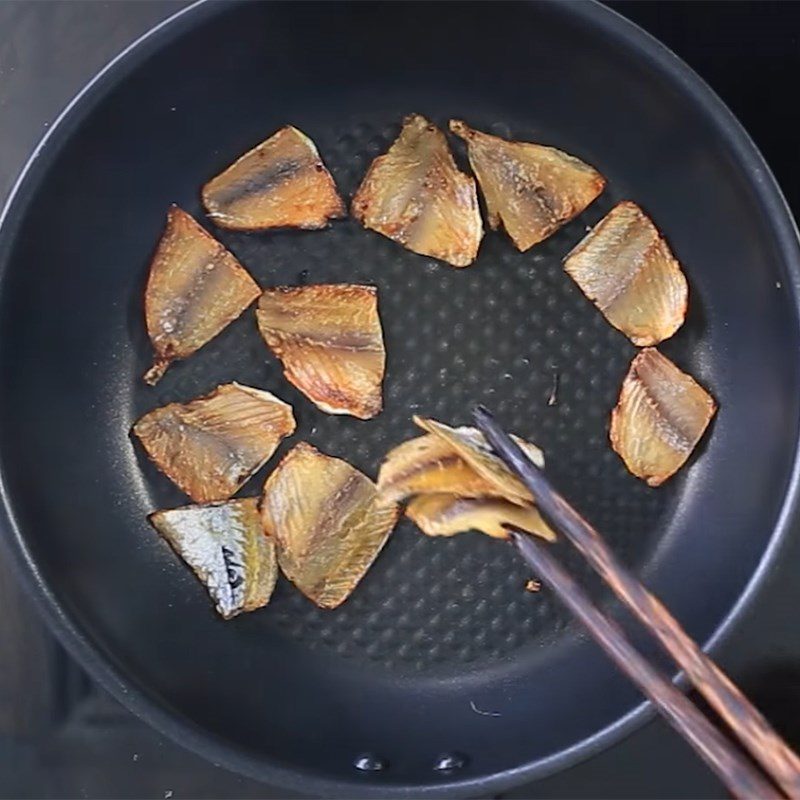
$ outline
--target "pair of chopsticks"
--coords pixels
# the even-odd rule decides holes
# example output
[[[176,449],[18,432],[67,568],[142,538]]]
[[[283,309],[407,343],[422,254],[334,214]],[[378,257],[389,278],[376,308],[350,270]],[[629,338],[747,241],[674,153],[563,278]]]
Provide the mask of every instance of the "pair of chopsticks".
[[[622,672],[628,676],[674,728],[691,744],[736,798],[800,798],[800,760],[755,707],[685,631],[665,607],[616,558],[598,532],[570,506],[485,408],[476,408],[473,419],[499,457],[530,490],[543,517],[579,550],[612,591],[654,636],[738,739],[741,748],[725,737],[671,681],[640,654],[615,622],[607,618],[546,548],[532,536],[512,530],[510,536],[519,553],[583,625]]]

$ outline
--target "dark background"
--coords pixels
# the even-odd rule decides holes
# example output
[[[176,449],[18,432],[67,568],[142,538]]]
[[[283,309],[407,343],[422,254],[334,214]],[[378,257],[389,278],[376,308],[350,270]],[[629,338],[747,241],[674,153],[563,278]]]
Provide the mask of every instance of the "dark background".
[[[140,723],[87,678],[46,630],[0,559],[0,797],[177,798],[283,797],[287,795],[202,761]],[[681,56],[721,95],[754,138],[777,177],[795,213],[800,209],[800,155],[798,148],[800,53],[800,4],[792,2],[614,2],[608,4],[646,29]],[[0,1],[0,204],[4,201],[20,167],[45,130],[80,87],[120,49],[185,3],[156,0],[17,2]],[[757,599],[720,650],[718,658],[794,746],[800,747],[800,581],[800,531],[787,540],[777,564]],[[664,724],[655,720],[613,748],[561,774],[502,796],[521,798],[548,797],[725,797],[724,791],[687,748]]]

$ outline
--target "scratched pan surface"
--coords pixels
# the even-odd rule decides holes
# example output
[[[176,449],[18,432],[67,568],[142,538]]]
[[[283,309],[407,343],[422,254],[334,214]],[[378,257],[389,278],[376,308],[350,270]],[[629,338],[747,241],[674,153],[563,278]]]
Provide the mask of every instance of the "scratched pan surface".
[[[798,412],[797,246],[791,220],[760,157],[728,112],[684,65],[635,28],[599,6],[559,4],[206,5],[182,14],[141,42],[96,81],[52,132],[18,189],[0,231],[0,436],[5,538],[27,584],[74,654],[130,708],[213,761],[311,795],[475,794],[499,790],[565,765],[610,741],[641,719],[640,698],[573,627],[548,592],[525,593],[526,573],[506,547],[473,534],[448,541],[425,540],[404,521],[355,595],[336,612],[319,611],[282,580],[270,608],[223,624],[213,613],[202,590],[145,522],[147,512],[186,501],[132,446],[127,432],[138,415],[165,402],[191,398],[231,379],[267,389],[294,404],[299,431],[242,493],[254,494],[285,448],[302,438],[374,475],[385,450],[415,433],[409,417],[416,412],[463,424],[476,400],[492,408],[507,427],[543,445],[553,479],[703,642],[727,628],[793,510]],[[519,255],[502,234],[487,234],[475,266],[459,271],[415,255],[345,219],[325,231],[251,235],[214,231],[264,285],[346,281],[376,283],[388,349],[384,413],[369,423],[320,413],[288,384],[258,336],[252,310],[151,390],[139,379],[151,356],[142,321],[142,294],[149,258],[172,201],[201,218],[198,187],[235,157],[289,121],[311,135],[348,198],[370,162],[392,142],[404,114],[417,111],[444,125],[452,115],[496,133],[557,145],[599,167],[610,188],[584,215],[540,246]],[[612,204],[626,197],[641,202],[667,234],[691,281],[688,322],[663,350],[711,389],[722,407],[710,435],[688,468],[658,491],[629,476],[607,444],[607,419],[634,348],[604,321],[561,270],[561,258]],[[457,754],[461,767],[443,773],[432,768],[442,754]],[[353,764],[364,753],[386,768],[360,773]],[[557,374],[557,403],[547,402]]]

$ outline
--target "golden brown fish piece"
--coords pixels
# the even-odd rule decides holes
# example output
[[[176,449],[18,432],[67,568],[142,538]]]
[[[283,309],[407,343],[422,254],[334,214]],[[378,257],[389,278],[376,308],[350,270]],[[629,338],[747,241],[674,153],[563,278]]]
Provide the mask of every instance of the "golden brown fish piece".
[[[221,503],[191,506],[155,512],[149,516],[150,522],[175,551],[191,568],[210,594],[220,615],[225,619],[265,606],[269,601],[277,581],[277,563],[274,540],[264,534],[258,509],[257,498],[244,498]]]
[[[495,488],[495,494],[519,505],[526,505],[533,502],[533,497],[524,485],[492,451],[482,434],[477,429],[465,427],[453,428],[434,420],[414,416],[413,420],[420,427],[430,433],[435,435],[448,444],[461,456],[477,474]],[[529,450],[538,466],[542,467],[545,464],[540,450],[538,461],[533,452]]]
[[[172,403],[147,413],[135,423],[133,430],[158,468],[197,503],[228,499],[271,457],[281,440],[295,430],[295,423],[291,406],[266,391],[232,383],[220,386],[210,394],[184,404]]]
[[[345,216],[346,210],[330,173],[324,165],[312,140],[296,128],[288,125],[242,156],[233,164],[203,187],[202,199],[209,216],[220,226],[231,229],[251,231],[280,227],[315,229],[326,227],[330,219]]]
[[[632,474],[644,480],[651,486],[658,486],[675,473],[685,462],[700,439],[716,411],[716,403],[706,390],[654,348],[646,348],[635,357],[623,382],[619,400],[611,415],[610,439],[613,448],[621,457]]]
[[[577,158],[554,148],[537,144],[511,141],[475,130],[458,120],[450,120],[450,130],[467,143],[470,163],[478,179],[486,204],[491,228],[496,229],[502,225],[519,250],[524,251],[545,239],[580,213],[601,194],[605,186],[605,179],[597,170]]]
[[[352,215],[365,226],[386,236],[414,252],[442,260],[456,267],[466,267],[475,260],[483,231],[474,179],[458,170],[443,133],[421,115],[413,114],[405,119],[401,133],[386,153],[374,160],[352,202]]]
[[[374,417],[383,409],[381,388],[385,367],[385,352],[375,286],[342,285],[318,285],[267,289],[262,295],[257,308],[257,318],[260,331],[268,346],[283,363],[285,377],[322,410],[331,414],[348,414],[363,419]]]
[[[406,508],[406,514],[427,536],[451,536],[471,530],[477,530],[495,538],[507,539],[509,527],[535,534],[549,541],[555,541],[555,534],[533,506],[520,506],[502,498],[490,497],[462,497],[456,494],[426,494],[415,497]]]
[[[345,461],[325,455],[302,441],[287,454],[265,483],[261,509],[264,529],[277,540],[279,564],[284,573],[307,597],[322,608],[334,608],[345,601],[379,554],[396,522],[399,511],[398,506],[381,500],[373,482]]]
[[[504,497],[505,491],[497,488],[495,483],[481,476],[455,449],[450,440],[431,433],[402,443],[387,454],[380,468],[378,479],[378,490],[386,500],[399,502],[417,494],[453,494],[463,497]],[[517,437],[513,437],[517,443],[539,467],[544,467],[543,453],[539,448]],[[462,427],[455,430],[457,434],[468,438],[485,448],[485,439],[476,428]]]
[[[214,337],[241,314],[260,294],[260,288],[232,254],[182,209],[172,205],[168,213],[166,227],[151,263],[145,296],[145,309],[147,329],[155,352],[154,364],[144,377],[145,382],[155,385],[172,361],[188,357]]]
[[[683,323],[688,308],[688,284],[680,266],[654,224],[634,202],[620,202],[573,250],[564,261],[565,269],[586,295],[600,310],[609,322],[639,346],[656,344],[672,336]]]

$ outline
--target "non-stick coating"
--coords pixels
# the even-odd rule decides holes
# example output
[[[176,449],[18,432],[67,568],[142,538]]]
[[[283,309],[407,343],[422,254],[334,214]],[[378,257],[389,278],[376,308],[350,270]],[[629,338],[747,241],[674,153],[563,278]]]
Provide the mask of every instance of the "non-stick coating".
[[[721,104],[679,63],[613,14],[588,5],[462,4],[209,5],[181,17],[112,69],[66,118],[32,167],[2,230],[0,311],[0,454],[13,551],[35,571],[33,583],[77,651],[134,708],[207,756],[266,779],[316,793],[478,791],[522,781],[603,740],[585,741],[629,713],[640,700],[599,651],[573,628],[548,592],[525,593],[526,573],[508,548],[473,534],[447,541],[422,538],[404,521],[352,599],[336,611],[319,611],[283,580],[269,608],[226,623],[216,617],[202,589],[145,522],[148,511],[187,502],[129,440],[129,427],[140,414],[165,402],[192,398],[232,379],[270,390],[295,405],[299,431],[241,494],[255,494],[283,451],[302,438],[374,475],[385,450],[414,434],[413,412],[463,424],[476,400],[487,404],[507,427],[543,445],[554,480],[701,641],[712,636],[737,602],[766,550],[790,487],[798,423],[796,255],[790,221],[762,164]],[[483,130],[558,146],[598,167],[610,188],[582,217],[524,255],[501,234],[487,234],[475,266],[459,271],[413,254],[346,219],[323,231],[247,235],[215,230],[200,212],[199,186],[237,156],[288,122],[312,136],[344,195],[351,196],[371,159],[386,149],[407,112],[421,112],[442,126],[454,115]],[[194,214],[238,256],[262,285],[348,281],[376,283],[388,352],[384,413],[371,423],[322,414],[288,384],[258,336],[252,310],[187,362],[175,365],[155,390],[140,381],[151,355],[142,320],[142,296],[148,261],[172,201]],[[607,444],[607,417],[634,349],[587,301],[561,268],[561,258],[616,201],[637,200],[663,229],[690,278],[691,298],[688,322],[662,350],[709,388],[721,404],[718,417],[688,469],[657,491],[629,476]],[[384,772],[360,774],[352,764],[364,752],[387,761]],[[441,753],[464,755],[466,766],[448,774],[432,770]],[[560,382],[555,406],[547,403],[556,374]]]

